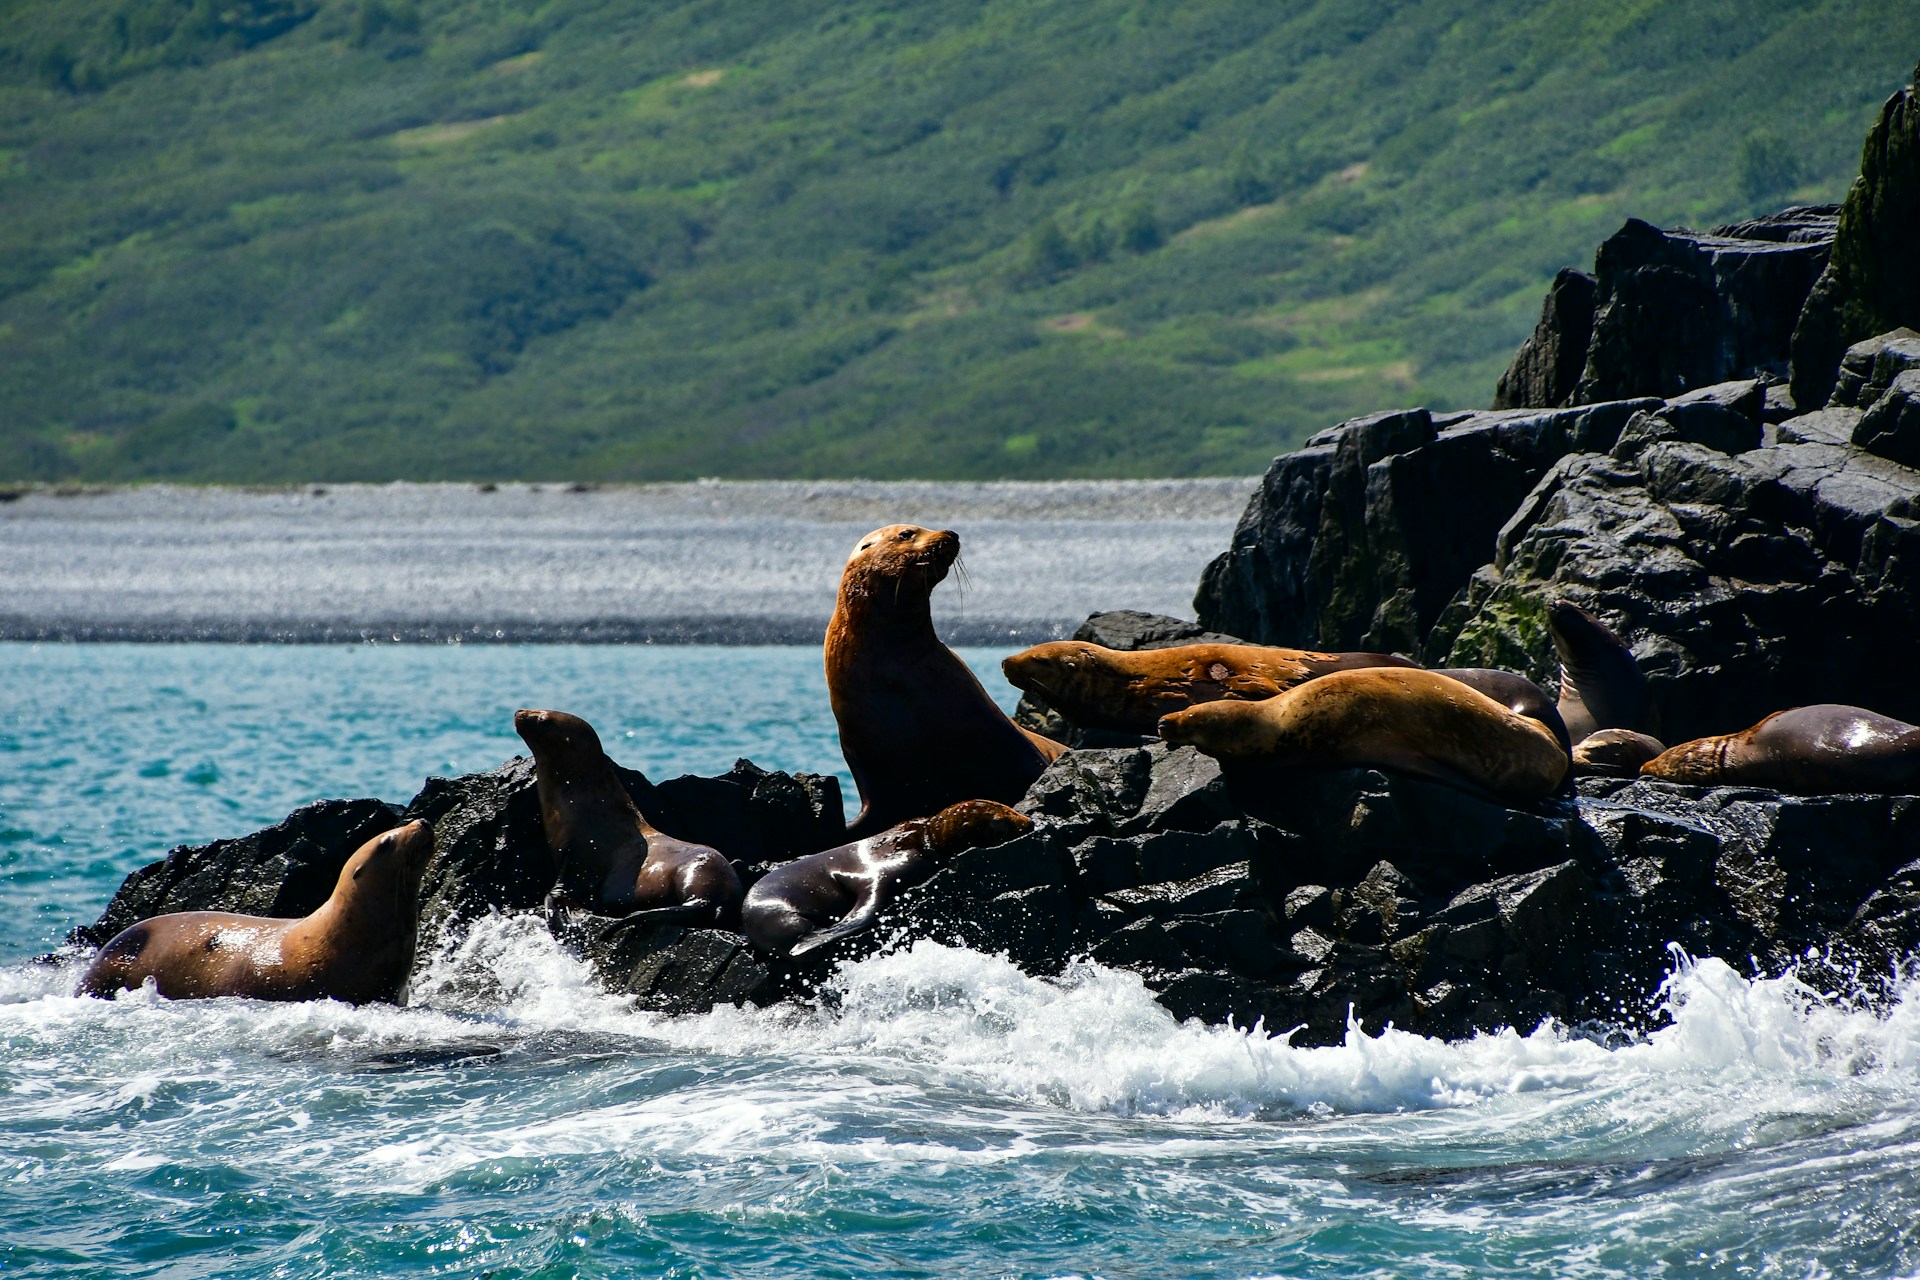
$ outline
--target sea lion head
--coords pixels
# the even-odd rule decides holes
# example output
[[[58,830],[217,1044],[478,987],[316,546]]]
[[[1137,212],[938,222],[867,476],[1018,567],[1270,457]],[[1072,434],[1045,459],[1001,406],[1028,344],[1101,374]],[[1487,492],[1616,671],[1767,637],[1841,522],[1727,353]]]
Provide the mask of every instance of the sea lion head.
[[[604,755],[604,750],[596,732],[588,722],[576,716],[557,710],[519,709],[514,714],[514,728],[539,760],[560,752],[575,755]]]
[[[928,850],[947,858],[968,849],[988,847],[1004,843],[1031,830],[1033,820],[1004,804],[987,800],[968,800],[949,806],[926,820],[925,839]]]
[[[842,581],[842,594],[897,599],[908,591],[916,598],[925,598],[945,576],[961,552],[959,534],[950,530],[935,531],[912,525],[897,524],[880,528],[863,537],[848,558]]]
[[[421,880],[436,847],[434,828],[424,820],[415,820],[374,837],[361,846],[347,861],[340,876],[339,887],[356,895],[366,894],[377,900],[385,900],[390,893],[393,905],[400,910],[408,925],[412,926]]]
[[[1272,753],[1275,736],[1264,715],[1262,702],[1216,701],[1199,704],[1161,717],[1157,723],[1157,735],[1171,746],[1190,745],[1209,755],[1222,760],[1250,758]]]
[[[1040,644],[1004,659],[1001,667],[1008,682],[1025,692],[1034,693],[1053,702],[1068,700],[1077,704],[1119,700],[1126,692],[1132,676],[1112,661],[1114,651],[1096,644],[1079,641],[1058,641]]]
[[[1630,777],[1637,775],[1643,765],[1663,754],[1667,748],[1661,742],[1649,735],[1625,729],[1612,728],[1599,730],[1587,736],[1572,748],[1571,757],[1576,772],[1583,775]]]

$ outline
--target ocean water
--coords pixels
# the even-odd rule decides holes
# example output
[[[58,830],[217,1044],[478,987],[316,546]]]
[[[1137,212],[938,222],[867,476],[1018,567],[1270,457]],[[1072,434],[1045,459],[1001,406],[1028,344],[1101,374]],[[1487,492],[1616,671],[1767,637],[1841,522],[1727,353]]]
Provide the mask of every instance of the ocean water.
[[[408,1007],[71,998],[72,969],[31,963],[73,923],[93,917],[126,873],[176,843],[245,832],[321,795],[411,796],[425,775],[486,768],[515,751],[508,715],[516,705],[561,706],[596,722],[617,758],[657,776],[722,769],[742,753],[769,767],[830,771],[839,764],[815,652],[800,648],[0,645],[0,1276],[752,1276],[1285,1277],[1308,1276],[1907,1276],[1920,1274],[1920,984],[1880,1011],[1852,1009],[1781,977],[1748,977],[1737,957],[1675,957],[1660,1030],[1603,1044],[1549,1027],[1445,1043],[1390,1030],[1327,1048],[1292,1048],[1284,1033],[1176,1023],[1130,975],[1089,965],[1040,981],[997,958],[924,943],[842,969],[831,1002],[667,1019],[610,996],[530,918],[493,918],[419,966]],[[997,652],[968,652],[989,677]]]

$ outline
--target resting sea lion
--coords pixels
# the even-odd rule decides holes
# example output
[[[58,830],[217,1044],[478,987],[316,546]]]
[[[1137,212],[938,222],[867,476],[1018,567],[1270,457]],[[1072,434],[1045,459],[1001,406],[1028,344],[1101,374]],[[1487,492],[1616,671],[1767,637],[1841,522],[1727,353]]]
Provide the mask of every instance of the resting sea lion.
[[[600,914],[650,921],[728,925],[736,918],[743,887],[728,858],[711,847],[677,839],[656,829],[635,806],[591,726],[581,718],[559,711],[522,709],[515,713],[515,729],[533,752],[544,832],[560,868],[554,897]]]
[[[1270,758],[1305,767],[1379,766],[1485,790],[1503,798],[1534,800],[1554,792],[1569,769],[1567,752],[1549,728],[1448,677],[1416,668],[1383,667],[1331,673],[1306,682],[1274,698],[1256,702],[1225,701],[1203,704],[1161,719],[1159,735],[1171,744],[1189,744],[1223,760]]]
[[[1581,776],[1601,776],[1630,777],[1637,775],[1643,765],[1661,754],[1666,748],[1660,741],[1647,734],[1617,728],[1600,730],[1590,734],[1575,745],[1571,754],[1574,774]]]
[[[1547,610],[1549,628],[1560,661],[1561,677],[1559,711],[1572,741],[1579,742],[1600,729],[1625,729],[1643,733],[1651,731],[1651,703],[1646,680],[1627,644],[1591,614],[1566,600],[1551,601]]]
[[[1031,829],[1031,820],[1000,803],[975,799],[947,807],[931,817],[909,821],[868,838],[788,862],[767,873],[748,893],[741,911],[743,930],[752,945],[761,952],[800,958],[871,926],[879,912],[907,889],[924,882],[947,859],[967,849],[1001,844]]]
[[[346,861],[330,898],[305,918],[278,919],[221,912],[189,912],[157,916],[127,927],[102,947],[80,980],[76,994],[105,997],[154,979],[158,993],[172,1000],[229,996],[286,1001],[330,998],[355,1004],[396,998],[414,966],[421,877],[434,849],[433,828],[416,820],[367,841]]]
[[[848,835],[865,836],[971,797],[1015,802],[1065,746],[1020,728],[996,705],[964,662],[937,638],[930,616],[930,595],[960,553],[957,533],[893,524],[863,537],[847,562],[824,646],[826,680],[844,754],[863,803]]]
[[[1078,726],[1152,735],[1161,717],[1194,705],[1220,700],[1259,700],[1270,698],[1313,677],[1335,671],[1378,666],[1415,666],[1405,659],[1378,653],[1329,653],[1248,645],[1201,644],[1132,651],[1115,650],[1085,641],[1060,641],[1040,644],[1003,660],[1002,668],[1010,684],[1040,698]]]
[[[1113,650],[1090,642],[1064,641],[1037,645],[1002,661],[1008,682],[1036,696],[1081,727],[1151,734],[1162,717],[1195,705],[1224,700],[1263,701],[1316,677],[1338,671],[1386,667],[1412,668],[1418,665],[1397,655],[1367,652],[1334,653],[1234,644],[1200,644],[1134,651]],[[1564,741],[1567,733],[1557,709],[1538,686],[1514,673],[1484,667],[1440,670],[1528,718],[1540,721]]]
[[[1910,795],[1920,790],[1920,728],[1858,707],[1838,704],[1818,704],[1774,713],[1743,732],[1702,738],[1674,746],[1640,768],[1640,775],[1695,785],[1748,785],[1799,794],[1877,793]]]

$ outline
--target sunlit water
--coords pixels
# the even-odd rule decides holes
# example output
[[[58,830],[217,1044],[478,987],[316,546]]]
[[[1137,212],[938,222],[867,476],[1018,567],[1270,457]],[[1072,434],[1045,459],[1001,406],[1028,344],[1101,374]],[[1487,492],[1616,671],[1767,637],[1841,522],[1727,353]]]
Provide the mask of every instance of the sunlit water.
[[[1789,979],[1751,980],[1718,958],[1676,959],[1663,1030],[1613,1048],[1546,1030],[1445,1043],[1394,1032],[1299,1050],[1279,1036],[1175,1022],[1130,975],[1088,965],[1039,981],[994,958],[927,944],[847,968],[823,1005],[659,1018],[611,997],[531,919],[492,919],[417,971],[410,1008],[70,998],[71,971],[29,963],[73,922],[94,917],[124,873],[176,843],[246,832],[319,795],[411,796],[425,775],[486,768],[515,751],[508,714],[517,705],[564,706],[596,722],[617,757],[656,776],[720,770],[742,753],[769,767],[829,771],[839,765],[815,654],[803,649],[0,647],[0,1276],[1743,1276],[1914,1275],[1920,1260],[1920,986],[1878,1015],[1827,1005]]]

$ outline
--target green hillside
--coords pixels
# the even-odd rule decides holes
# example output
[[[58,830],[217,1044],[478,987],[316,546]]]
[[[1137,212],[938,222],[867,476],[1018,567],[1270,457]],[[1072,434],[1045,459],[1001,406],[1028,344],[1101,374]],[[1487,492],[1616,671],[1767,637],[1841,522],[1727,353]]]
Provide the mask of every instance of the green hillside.
[[[1844,193],[1873,113],[1920,57],[1920,6],[1909,0],[1341,0],[1187,4],[946,0],[822,5],[656,0],[0,0],[0,479],[671,479],[701,476],[1130,476],[1250,472],[1321,425],[1378,407],[1484,405],[1556,267],[1579,262],[1628,215],[1696,226]]]

